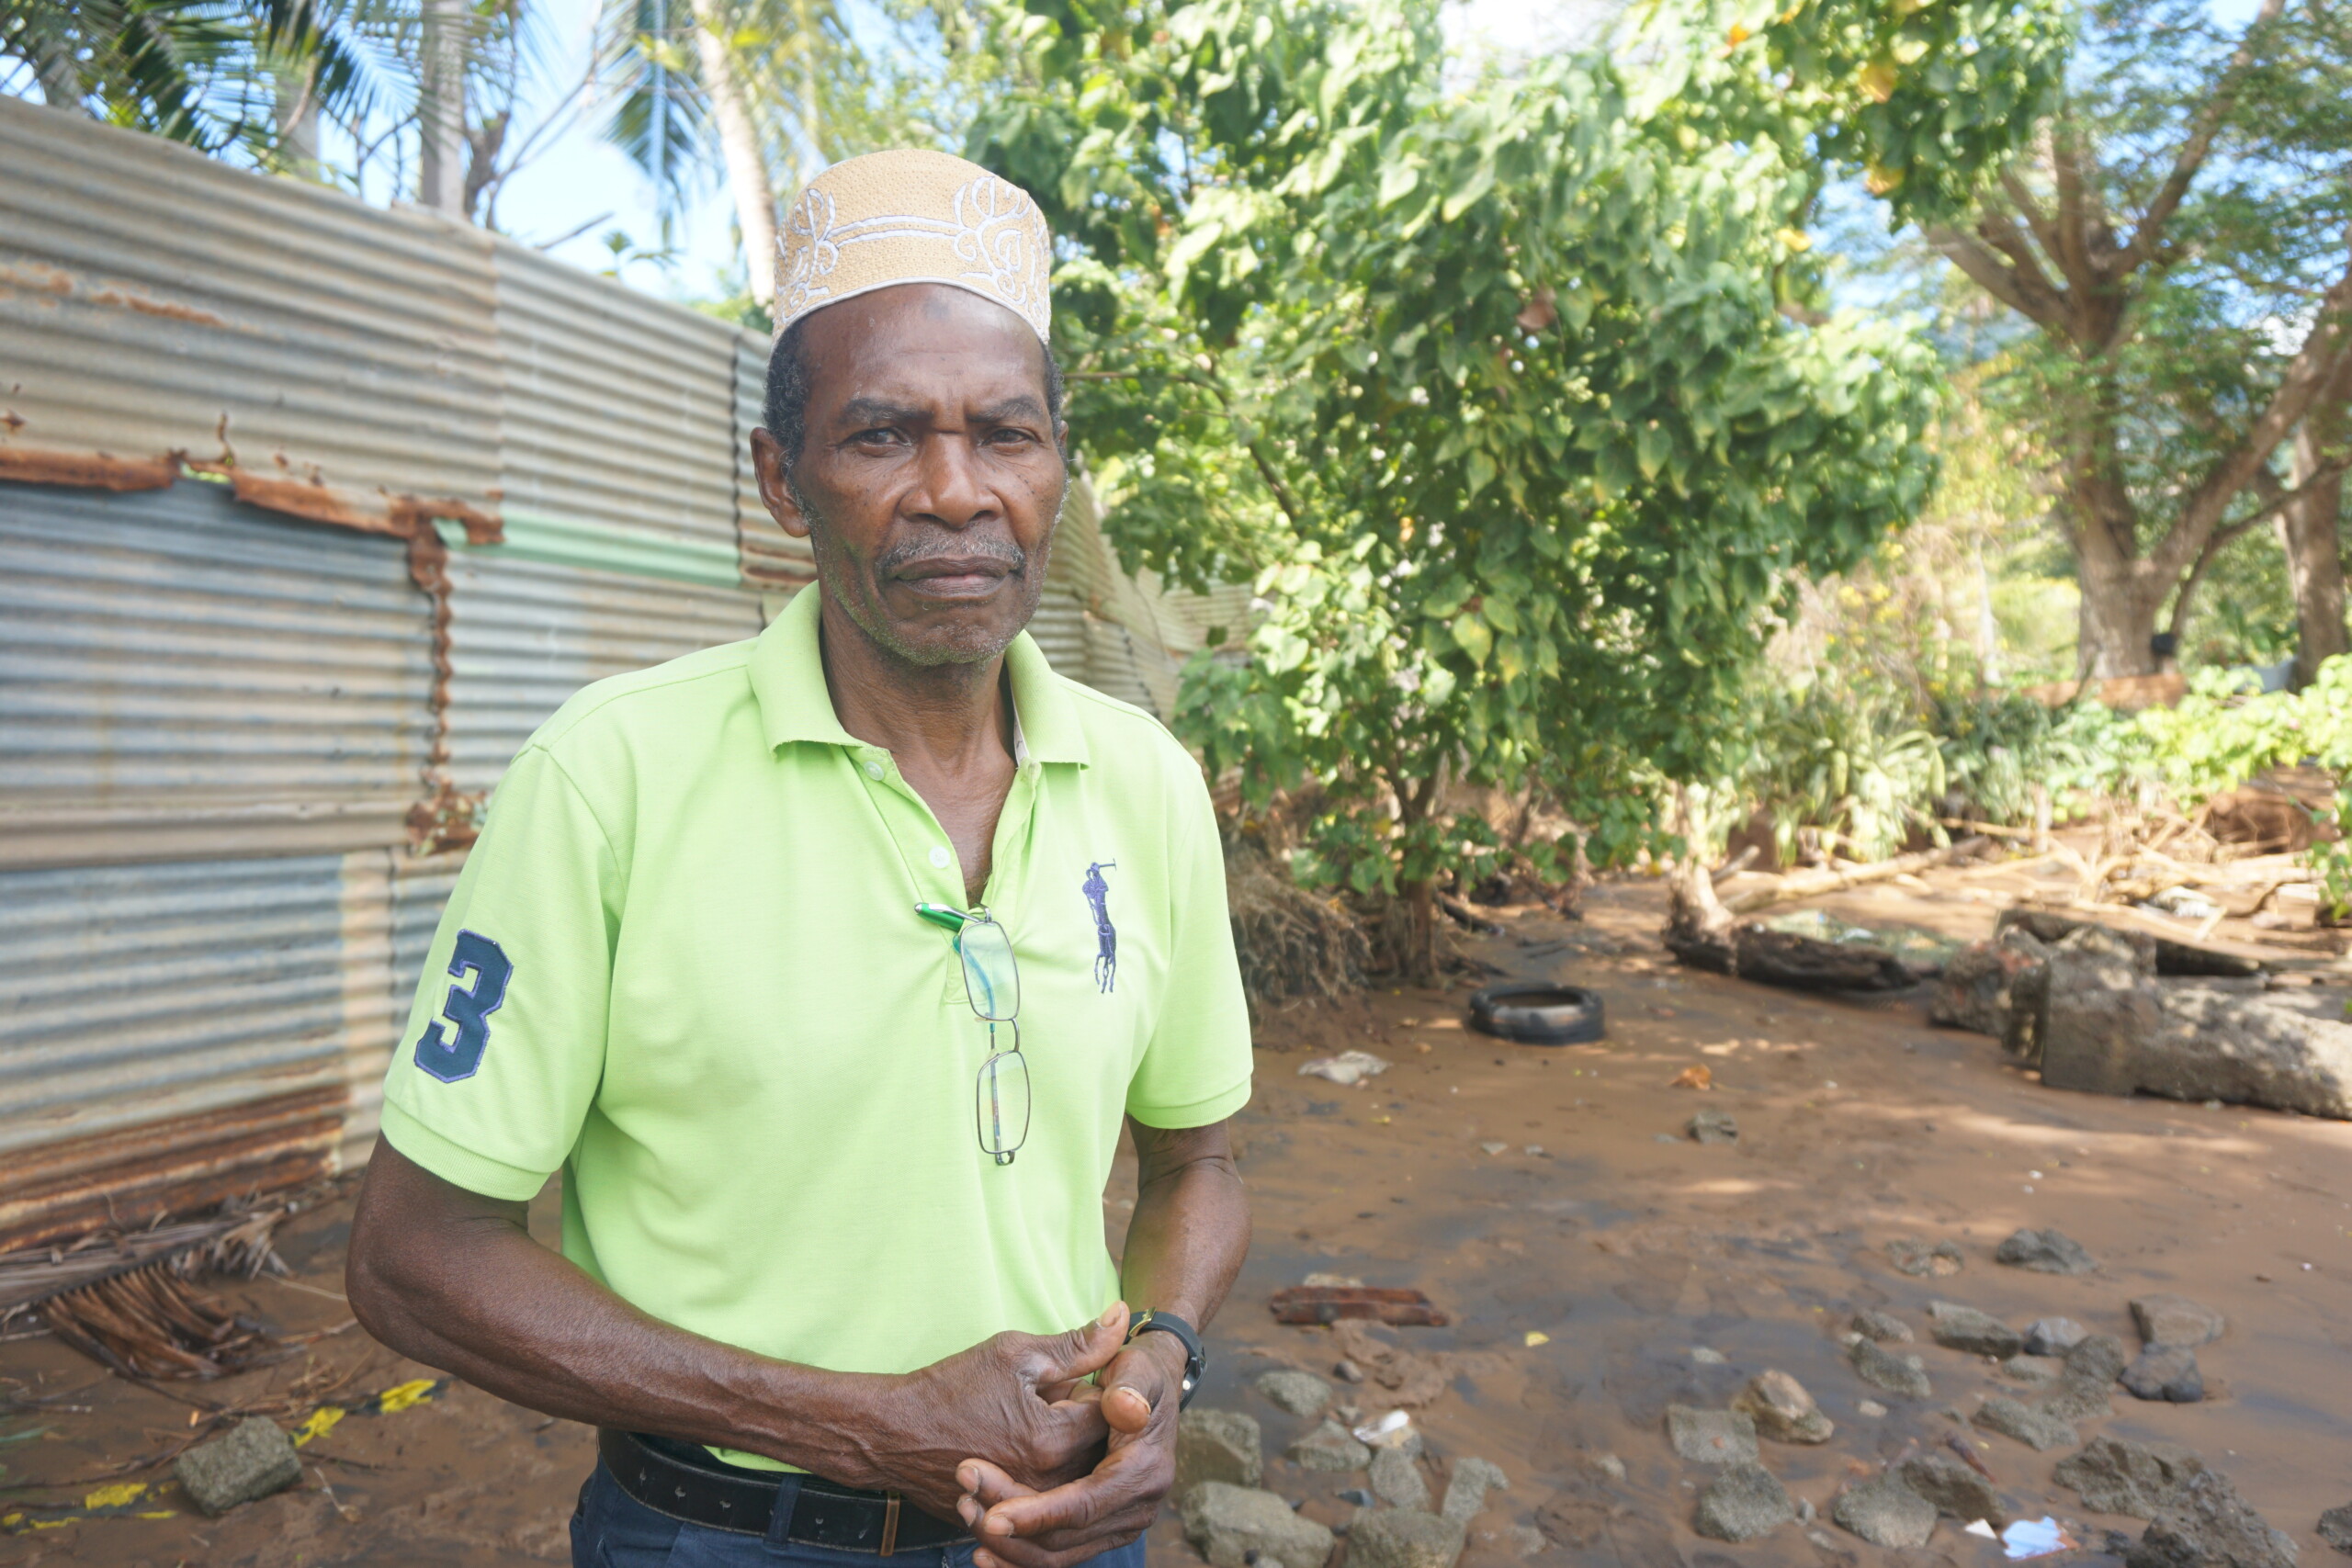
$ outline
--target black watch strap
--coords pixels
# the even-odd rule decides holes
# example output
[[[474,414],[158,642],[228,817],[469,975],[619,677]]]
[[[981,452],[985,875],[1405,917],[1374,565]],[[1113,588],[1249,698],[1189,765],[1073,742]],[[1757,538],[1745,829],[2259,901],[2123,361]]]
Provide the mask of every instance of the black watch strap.
[[[1156,1331],[1168,1333],[1177,1337],[1186,1349],[1186,1361],[1180,1396],[1180,1409],[1188,1406],[1198,1387],[1205,1369],[1205,1351],[1198,1332],[1185,1320],[1170,1313],[1148,1310],[1131,1314],[1126,1342],[1131,1343],[1143,1333]]]

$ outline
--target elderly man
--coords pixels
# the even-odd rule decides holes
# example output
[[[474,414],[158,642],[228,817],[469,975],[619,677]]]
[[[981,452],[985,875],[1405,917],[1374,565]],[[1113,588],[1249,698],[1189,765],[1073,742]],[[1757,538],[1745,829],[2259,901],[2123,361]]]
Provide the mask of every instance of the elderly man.
[[[442,922],[386,1099],[351,1246],[350,1301],[383,1342],[517,1403],[600,1427],[600,1457],[572,1524],[577,1564],[843,1562],[916,1552],[945,1568],[1131,1568],[1172,1475],[1176,1414],[1204,1367],[1198,1337],[1242,1261],[1250,1227],[1225,1124],[1249,1096],[1250,1054],[1211,808],[1195,762],[1148,716],[1057,676],[1022,629],[1037,606],[1066,479],[1059,376],[1047,344],[1049,234],[1025,193],[945,154],[902,151],[848,161],[816,179],[787,218],[764,429],[752,437],[763,500],[785,529],[811,542],[819,577],[759,638],[589,686],[548,721],[512,765]],[[1105,1250],[1102,1196],[1123,1122],[1137,1151],[1139,1190],[1118,1264]],[[562,1256],[529,1240],[526,1203],[562,1170]]]

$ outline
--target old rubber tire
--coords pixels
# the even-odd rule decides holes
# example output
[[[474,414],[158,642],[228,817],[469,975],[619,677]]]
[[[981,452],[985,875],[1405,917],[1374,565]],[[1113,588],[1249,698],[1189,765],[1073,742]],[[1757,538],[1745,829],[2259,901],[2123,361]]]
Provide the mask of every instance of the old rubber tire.
[[[1521,1044],[1561,1045],[1599,1041],[1605,1036],[1604,1007],[1599,995],[1581,987],[1546,983],[1513,983],[1488,987],[1475,992],[1469,1000],[1469,1022],[1480,1032]]]

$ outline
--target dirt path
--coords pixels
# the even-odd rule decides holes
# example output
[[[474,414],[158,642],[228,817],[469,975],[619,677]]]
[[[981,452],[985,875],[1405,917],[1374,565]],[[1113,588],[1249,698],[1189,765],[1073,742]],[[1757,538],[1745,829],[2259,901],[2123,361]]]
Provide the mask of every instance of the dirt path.
[[[1273,1325],[1265,1297],[1317,1271],[1427,1290],[1454,1323],[1388,1336],[1415,1353],[1442,1352],[1445,1391],[1417,1415],[1437,1472],[1472,1454],[1498,1462],[1511,1481],[1474,1528],[1471,1568],[1516,1562],[1530,1524],[1566,1537],[1597,1495],[1640,1525],[1549,1548],[1538,1563],[1605,1561],[1665,1568],[1669,1546],[1695,1568],[1916,1558],[1990,1565],[2000,1551],[1943,1523],[1925,1553],[1886,1554],[1823,1523],[1732,1549],[1694,1537],[1688,1521],[1705,1472],[1674,1458],[1662,1429],[1668,1404],[1718,1405],[1766,1367],[1793,1373],[1838,1426],[1824,1447],[1766,1445],[1765,1462],[1815,1507],[1906,1448],[1965,1432],[2018,1514],[2138,1530],[2135,1521],[2089,1515],[2048,1479],[2058,1458],[1961,1425],[1986,1393],[2025,1393],[1988,1362],[1925,1343],[1926,1303],[1945,1298],[2018,1324],[2056,1314],[2132,1341],[2127,1298],[2175,1290],[2226,1314],[2227,1335],[2199,1353],[2211,1395],[2201,1405],[2140,1404],[2118,1390],[2114,1415],[2082,1430],[2190,1446],[2301,1546],[2307,1568],[2335,1556],[2313,1531],[2318,1514],[2352,1497],[2352,1126],[2260,1112],[2045,1091],[2003,1063],[1992,1040],[1928,1028],[1916,997],[1866,1004],[1789,995],[1676,968],[1657,947],[1654,887],[1600,888],[1582,925],[1528,915],[1475,947],[1516,975],[1579,979],[1604,994],[1611,1026],[1606,1043],[1552,1050],[1502,1045],[1462,1030],[1459,993],[1378,993],[1366,1006],[1281,1017],[1265,1029],[1258,1097],[1241,1122],[1258,1243],[1213,1341],[1217,1359],[1202,1402],[1257,1416],[1272,1457],[1312,1424],[1267,1404],[1248,1384],[1276,1365],[1329,1374],[1340,1350],[1331,1331]],[[392,1414],[349,1416],[304,1450],[316,1461],[300,1489],[206,1522],[168,1486],[97,1510],[77,1506],[112,1465],[164,1450],[187,1430],[187,1405],[110,1379],[51,1340],[0,1345],[1,1437],[45,1425],[42,1438],[0,1445],[18,1533],[0,1536],[0,1562],[141,1564],[517,1563],[564,1560],[564,1520],[589,1459],[589,1436],[459,1385]],[[234,1293],[292,1329],[334,1324],[346,1203],[297,1220],[284,1247],[307,1292],[267,1282]],[[1934,1396],[1909,1402],[1861,1384],[1836,1337],[1862,1307],[1892,1310],[1918,1329]],[[313,1348],[314,1381],[345,1380],[339,1399],[429,1376],[349,1331]],[[2100,1270],[2069,1279],[1996,1267],[1992,1247],[2018,1226],[2057,1227],[2089,1248]],[[1274,1461],[1265,1483],[1333,1525],[1355,1513],[1338,1493],[1364,1483]],[[1307,1051],[1360,1043],[1396,1066],[1355,1089],[1296,1076]],[[1910,1279],[1892,1270],[1883,1247],[1901,1236],[1956,1243],[1965,1266],[1952,1278]],[[1967,931],[1975,916],[1890,895],[1842,908]],[[248,1402],[302,1375],[300,1361],[192,1394]],[[1679,1134],[1702,1105],[1737,1119],[1737,1145],[1702,1147]],[[1167,1520],[1154,1532],[1154,1568],[1197,1562]],[[1712,1092],[1668,1087],[1690,1066],[1712,1070]],[[1105,1212],[1115,1232],[1128,1191],[1124,1171]],[[1340,1391],[1374,1412],[1378,1384]],[[1625,1478],[1595,1480],[1613,1454]]]

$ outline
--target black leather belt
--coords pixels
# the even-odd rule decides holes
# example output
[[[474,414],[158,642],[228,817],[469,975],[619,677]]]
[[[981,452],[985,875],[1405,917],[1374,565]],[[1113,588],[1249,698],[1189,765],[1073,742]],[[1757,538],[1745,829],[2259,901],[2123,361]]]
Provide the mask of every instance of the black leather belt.
[[[786,1541],[887,1556],[901,1551],[938,1548],[972,1539],[962,1527],[946,1524],[891,1494],[844,1487],[812,1475],[757,1471],[724,1463],[698,1447],[665,1438],[605,1428],[599,1430],[599,1454],[622,1491],[636,1501],[668,1517],[698,1525]]]

